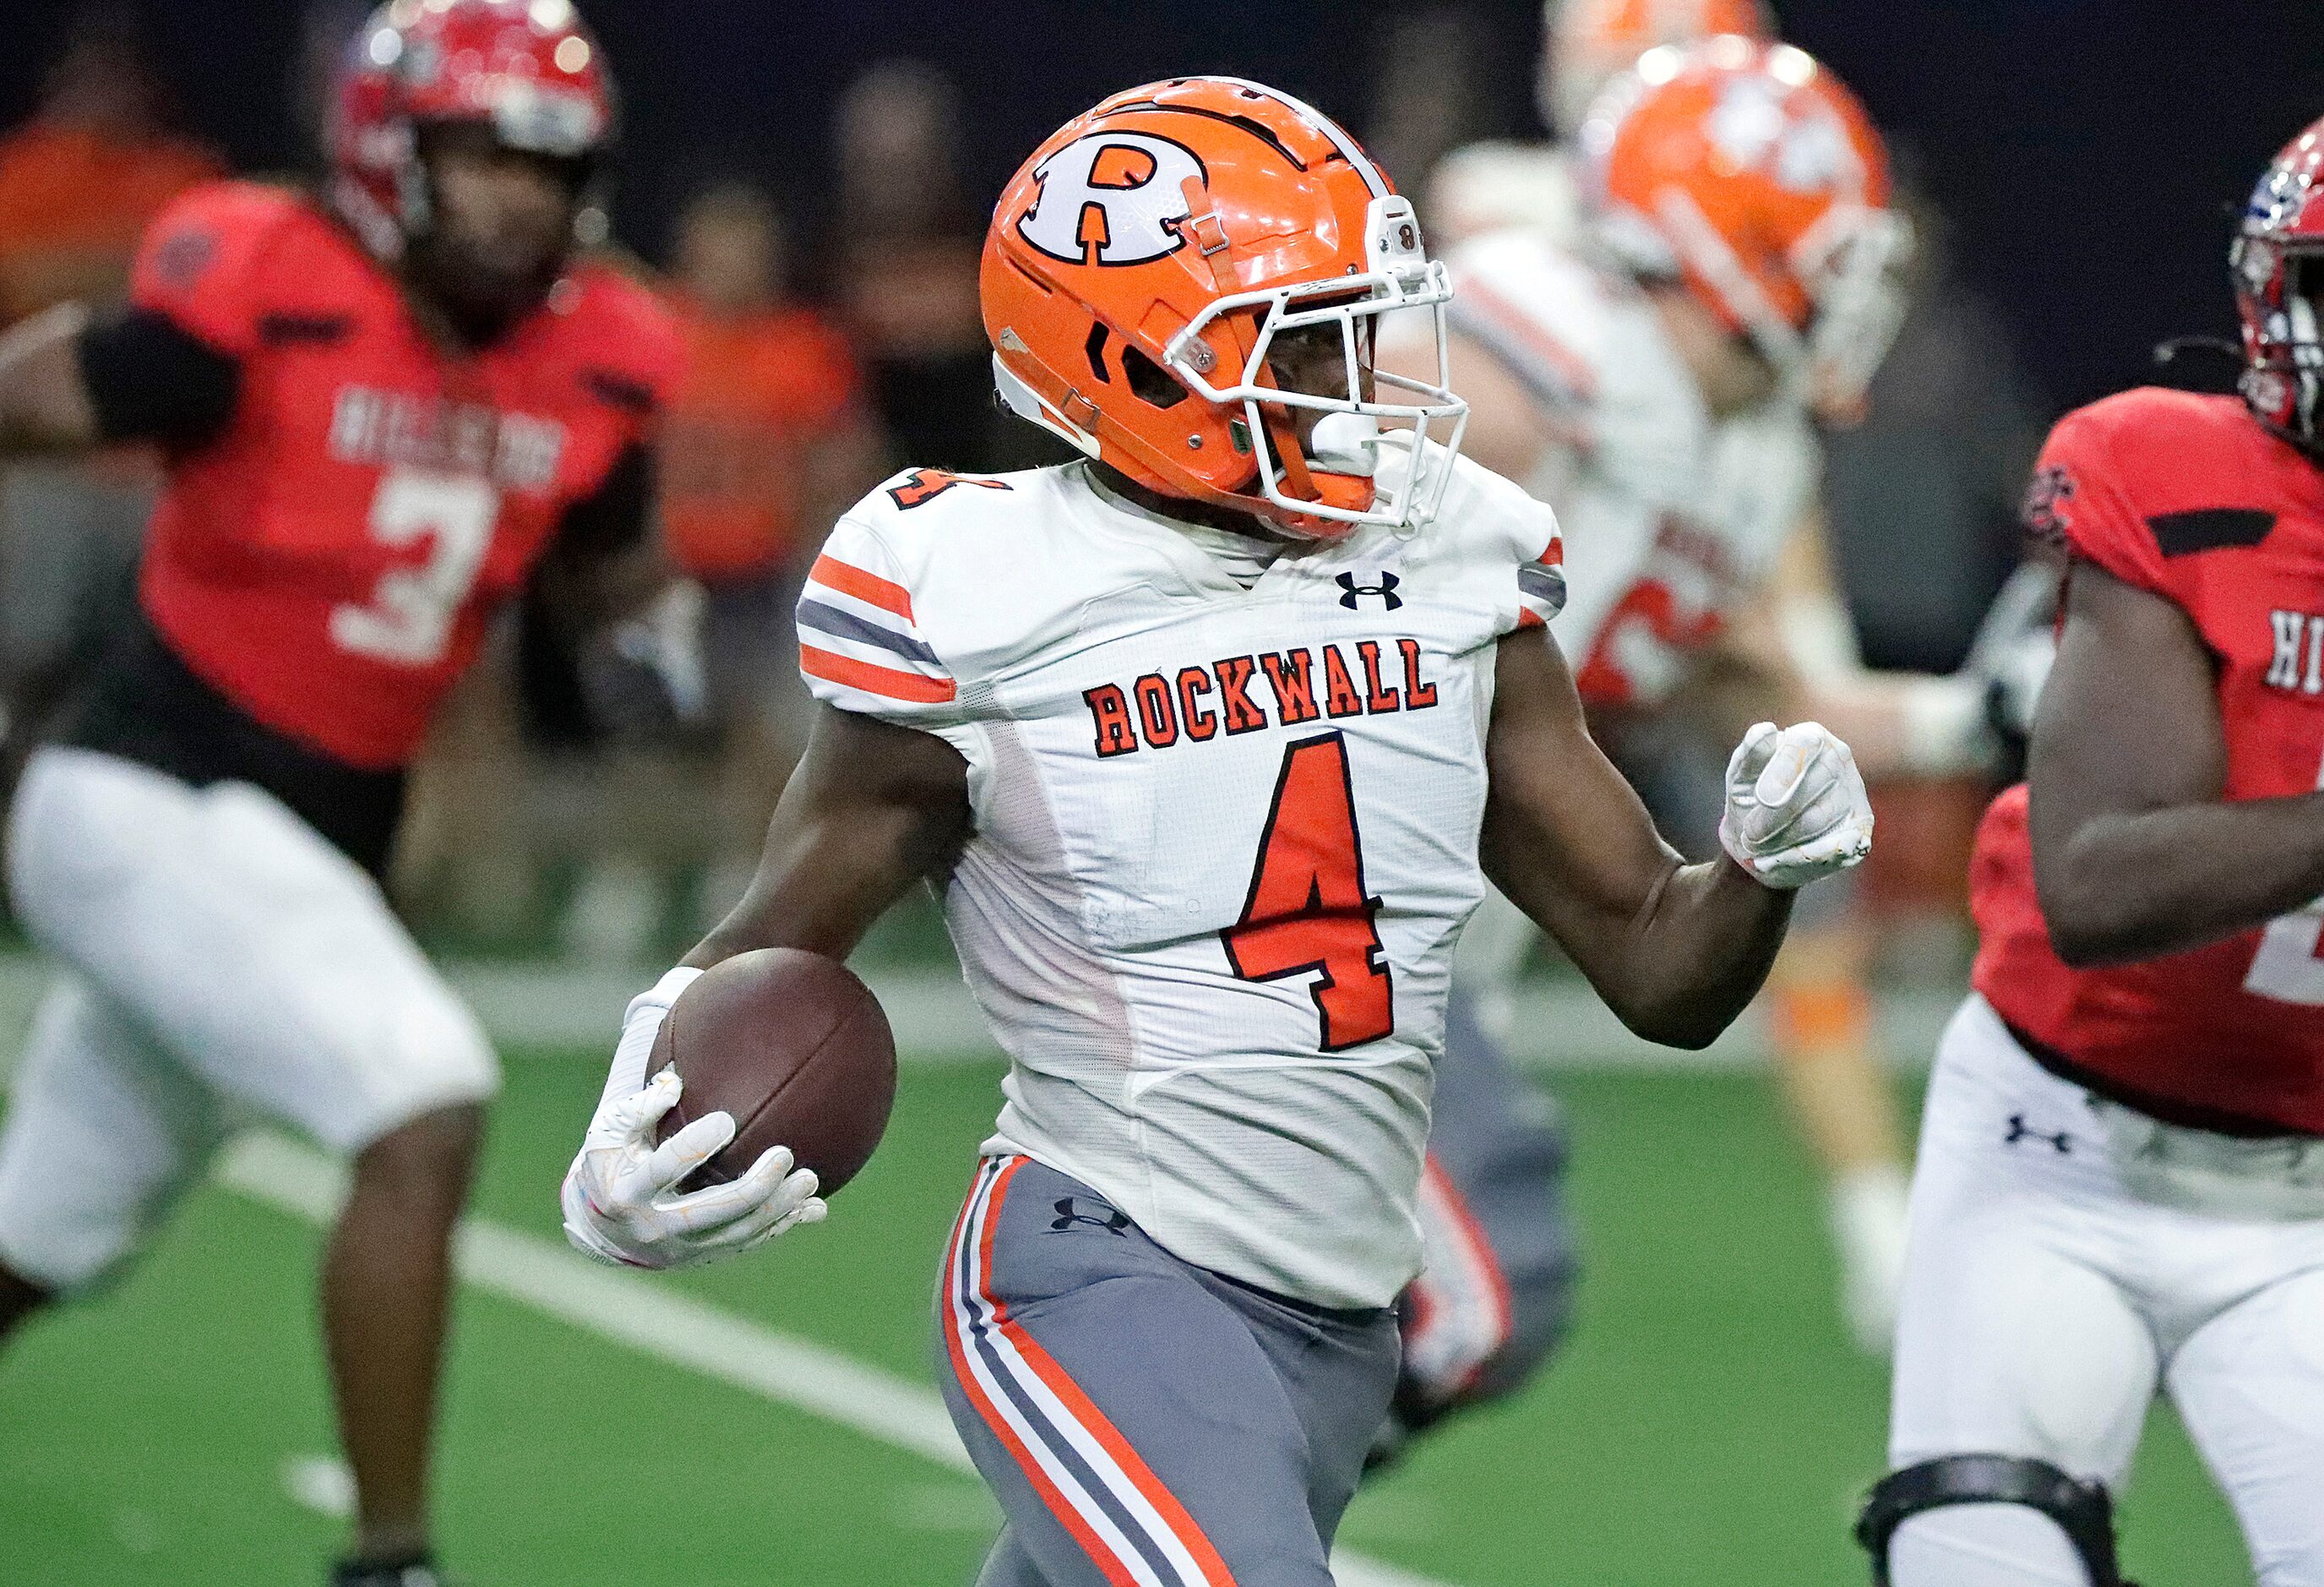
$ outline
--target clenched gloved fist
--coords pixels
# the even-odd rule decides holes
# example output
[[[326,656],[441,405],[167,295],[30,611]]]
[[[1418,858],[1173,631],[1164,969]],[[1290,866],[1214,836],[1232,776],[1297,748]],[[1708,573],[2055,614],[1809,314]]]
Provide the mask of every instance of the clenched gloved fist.
[[[1864,784],[1848,745],[1816,723],[1803,723],[1779,730],[1770,722],[1752,727],[1732,755],[1726,775],[1726,802],[1719,834],[1728,853],[1764,885],[1786,891],[1859,863],[1869,853],[1874,820]]]

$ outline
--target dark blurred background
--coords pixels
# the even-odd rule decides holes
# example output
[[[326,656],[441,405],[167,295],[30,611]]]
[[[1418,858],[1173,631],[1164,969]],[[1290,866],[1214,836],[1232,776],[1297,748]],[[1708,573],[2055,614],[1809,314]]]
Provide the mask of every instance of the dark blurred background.
[[[1857,89],[1957,231],[1964,273],[1991,297],[2034,383],[2052,405],[2072,405],[2144,375],[2150,346],[2171,334],[2228,328],[2222,279],[2225,216],[2282,140],[2324,110],[2324,4],[2306,0],[1776,0],[1784,35],[1826,60]],[[584,10],[606,42],[626,95],[627,149],[620,232],[649,254],[659,250],[677,208],[706,176],[743,172],[768,181],[805,222],[828,221],[832,207],[831,120],[847,85],[869,62],[906,56],[936,64],[961,96],[959,169],[972,202],[989,200],[1020,156],[1058,122],[1112,89],[1174,71],[1230,70],[1271,81],[1370,131],[1387,60],[1423,41],[1462,68],[1449,119],[1456,139],[1537,132],[1530,95],[1541,9],[1530,0],[1389,5],[1374,0],[1251,0],[1224,10],[1211,0],[1009,0],[980,5],[893,0],[807,5],[782,0],[600,0]],[[240,169],[282,170],[306,158],[288,92],[311,16],[362,10],[278,0],[148,0],[125,7],[146,28],[187,122]],[[78,8],[60,0],[12,0],[0,60],[0,125],[19,120]]]

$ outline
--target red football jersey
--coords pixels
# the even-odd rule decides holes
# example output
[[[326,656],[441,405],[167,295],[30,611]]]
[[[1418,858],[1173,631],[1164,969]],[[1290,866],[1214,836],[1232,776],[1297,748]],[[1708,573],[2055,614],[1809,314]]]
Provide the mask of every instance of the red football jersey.
[[[659,409],[681,364],[675,324],[649,292],[601,266],[578,266],[541,307],[486,350],[450,354],[426,337],[393,281],[346,231],[298,195],[248,184],[219,182],[189,192],[155,220],[134,271],[133,299],[240,364],[241,391],[231,425],[214,441],[174,457],[145,552],[140,594],[150,618],[191,669],[263,724],[361,769],[392,769],[415,755],[438,701],[475,656],[492,610],[521,586],[567,508],[591,495]]]
[[[2238,399],[2147,389],[2117,395],[2067,416],[2051,435],[2039,466],[2028,515],[2037,531],[2060,534],[2071,553],[2184,609],[2216,658],[2230,801],[2300,795],[2324,782],[2324,470],[2255,421]],[[2034,889],[2025,786],[1999,798],[1982,822],[1971,865],[1972,904],[1980,938],[1974,983],[2006,1020],[2037,1041],[2134,1094],[2306,1132],[2324,1132],[2324,900],[2222,942],[2146,962],[2089,970],[2069,968],[2054,954]]]

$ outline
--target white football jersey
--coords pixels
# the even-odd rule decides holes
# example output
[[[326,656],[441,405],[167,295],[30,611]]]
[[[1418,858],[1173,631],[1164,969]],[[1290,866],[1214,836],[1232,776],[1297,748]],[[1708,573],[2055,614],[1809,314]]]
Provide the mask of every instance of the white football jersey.
[[[1554,508],[1565,532],[1570,601],[1557,631],[1585,699],[1597,703],[1655,705],[1684,681],[1691,651],[1715,637],[1729,607],[1763,578],[1812,501],[1821,462],[1809,419],[1795,402],[1779,400],[1716,420],[1649,303],[1628,279],[1593,266],[1537,231],[1511,229],[1476,238],[1452,254],[1452,325],[1490,353],[1526,386],[1567,445],[1553,451],[1525,487]]]
[[[1011,1065],[992,1149],[1021,1152],[1092,1186],[1179,1258],[1275,1292],[1327,1306],[1388,1306],[1421,1264],[1415,1210],[1453,943],[1485,888],[1476,853],[1486,794],[1484,747],[1497,639],[1553,615],[1563,595],[1555,520],[1519,488],[1463,460],[1435,523],[1414,534],[1361,526],[1342,541],[1288,549],[1248,587],[1185,531],[1101,488],[1082,463],[985,478],[913,471],[875,492],[838,522],[798,604],[802,669],[817,697],[834,706],[940,734],[966,758],[975,829],[945,895],[948,924],[968,982]]]
[[[1443,157],[1430,173],[1425,204],[1430,240],[1441,250],[1453,249],[1469,239],[1511,227],[1528,228],[1564,245],[1582,234],[1582,189],[1570,150],[1559,143],[1520,143],[1489,140],[1457,148]]]

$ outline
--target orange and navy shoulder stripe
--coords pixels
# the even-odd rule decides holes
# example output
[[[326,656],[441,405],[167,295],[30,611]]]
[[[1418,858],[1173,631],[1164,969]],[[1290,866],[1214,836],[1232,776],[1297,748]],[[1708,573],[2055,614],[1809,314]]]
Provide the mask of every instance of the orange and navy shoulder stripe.
[[[815,561],[797,607],[801,671],[807,677],[889,701],[927,705],[949,703],[957,697],[957,683],[918,629],[910,593],[904,586],[826,551]]]
[[[1567,597],[1567,581],[1563,567],[1563,540],[1554,540],[1535,560],[1520,565],[1517,572],[1519,598],[1518,627],[1542,627],[1563,609]]]

